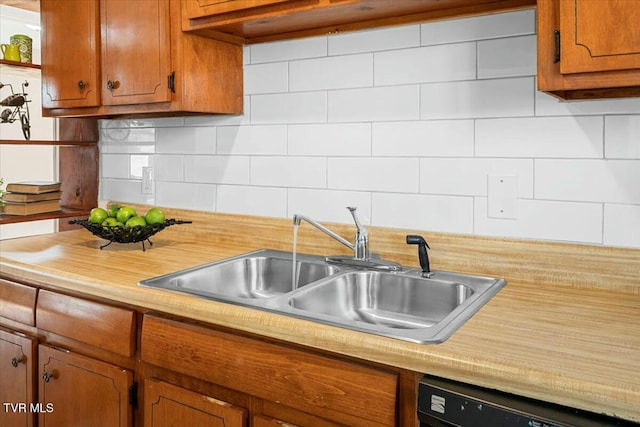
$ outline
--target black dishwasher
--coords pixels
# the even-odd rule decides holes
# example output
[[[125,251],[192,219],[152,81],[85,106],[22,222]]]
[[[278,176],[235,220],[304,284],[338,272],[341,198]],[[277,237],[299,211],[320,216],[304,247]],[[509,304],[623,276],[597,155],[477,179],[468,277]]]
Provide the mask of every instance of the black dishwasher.
[[[431,376],[425,376],[419,384],[418,415],[421,427],[579,427],[640,426],[635,423],[601,415],[513,395],[494,390],[479,387]]]

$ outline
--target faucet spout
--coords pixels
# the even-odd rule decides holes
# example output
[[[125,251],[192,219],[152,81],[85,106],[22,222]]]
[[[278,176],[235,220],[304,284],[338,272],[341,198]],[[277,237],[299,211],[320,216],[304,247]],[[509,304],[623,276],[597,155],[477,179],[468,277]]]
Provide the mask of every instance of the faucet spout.
[[[298,214],[293,215],[293,225],[299,225],[303,220],[344,245],[355,252],[355,246],[341,236],[324,226],[318,222],[306,216]]]

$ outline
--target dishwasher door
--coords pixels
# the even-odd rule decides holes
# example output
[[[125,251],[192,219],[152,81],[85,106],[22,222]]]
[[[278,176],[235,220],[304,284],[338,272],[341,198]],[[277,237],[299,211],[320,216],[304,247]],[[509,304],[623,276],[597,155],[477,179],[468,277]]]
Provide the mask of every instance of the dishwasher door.
[[[614,418],[527,398],[431,376],[425,376],[420,383],[418,401],[418,417],[420,421],[420,427],[583,427],[640,426],[638,424]]]

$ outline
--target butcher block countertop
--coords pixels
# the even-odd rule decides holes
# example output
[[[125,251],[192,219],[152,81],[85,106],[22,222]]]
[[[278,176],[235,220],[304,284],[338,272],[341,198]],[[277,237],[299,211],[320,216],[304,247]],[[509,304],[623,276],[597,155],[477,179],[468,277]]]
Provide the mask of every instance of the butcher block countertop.
[[[422,372],[640,422],[640,250],[583,245],[459,235],[370,227],[370,248],[385,258],[410,266],[417,266],[417,247],[404,244],[405,234],[422,234],[430,244],[431,268],[505,278],[509,284],[443,344],[421,345],[320,324],[257,310],[139,286],[140,280],[263,248],[292,251],[292,220],[165,209],[168,218],[190,220],[194,223],[170,226],[152,238],[153,245],[143,252],[140,244],[113,244],[100,251],[99,247],[106,242],[81,229],[39,236],[0,241],[0,274],[7,278],[81,296],[103,298],[150,311],[157,311],[418,372]],[[348,254],[349,250],[303,222],[298,234],[298,251],[322,255]],[[355,226],[326,224],[351,241]]]

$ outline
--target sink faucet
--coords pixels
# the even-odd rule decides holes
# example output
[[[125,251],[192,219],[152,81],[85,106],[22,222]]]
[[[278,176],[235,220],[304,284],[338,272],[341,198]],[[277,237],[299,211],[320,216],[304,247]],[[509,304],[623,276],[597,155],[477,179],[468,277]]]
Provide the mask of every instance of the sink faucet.
[[[293,217],[293,224],[298,226],[303,220],[349,248],[354,252],[353,257],[333,256],[325,258],[328,263],[345,264],[353,266],[395,271],[401,269],[400,265],[392,262],[383,260],[377,257],[373,260],[369,251],[368,238],[368,231],[359,220],[356,214],[357,207],[347,207],[353,217],[356,227],[355,239],[353,244],[318,222],[304,215],[296,214]]]

